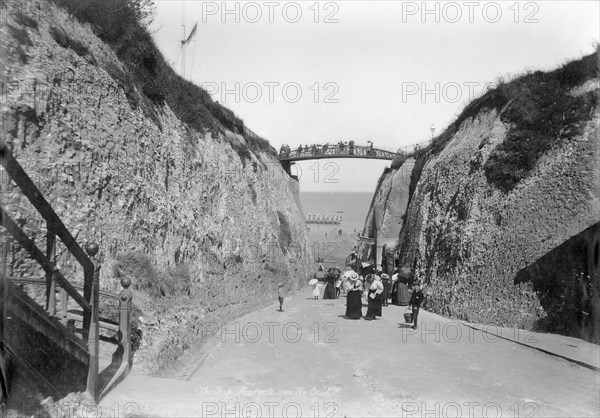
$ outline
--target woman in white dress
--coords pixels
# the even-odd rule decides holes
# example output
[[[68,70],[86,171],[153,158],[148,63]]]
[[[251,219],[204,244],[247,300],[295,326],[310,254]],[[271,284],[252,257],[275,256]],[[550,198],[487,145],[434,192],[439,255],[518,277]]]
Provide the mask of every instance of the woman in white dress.
[[[319,283],[317,281],[313,286],[313,295],[314,299],[319,299],[320,293]]]

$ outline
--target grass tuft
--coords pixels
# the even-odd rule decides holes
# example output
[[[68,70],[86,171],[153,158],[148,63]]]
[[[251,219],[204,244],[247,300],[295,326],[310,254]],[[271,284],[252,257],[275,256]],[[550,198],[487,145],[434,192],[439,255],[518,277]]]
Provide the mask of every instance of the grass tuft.
[[[120,277],[124,275],[131,278],[133,288],[137,290],[145,291],[154,297],[165,297],[183,295],[189,295],[191,288],[191,280],[188,268],[185,264],[177,264],[174,268],[170,268],[166,271],[161,271],[156,268],[148,256],[139,252],[131,252],[118,255],[114,270],[114,276]]]
[[[90,54],[89,49],[85,45],[78,41],[71,38],[65,33],[63,29],[59,29],[55,27],[50,27],[50,33],[52,37],[58,44],[64,48],[70,49],[77,53],[80,56],[84,57]]]

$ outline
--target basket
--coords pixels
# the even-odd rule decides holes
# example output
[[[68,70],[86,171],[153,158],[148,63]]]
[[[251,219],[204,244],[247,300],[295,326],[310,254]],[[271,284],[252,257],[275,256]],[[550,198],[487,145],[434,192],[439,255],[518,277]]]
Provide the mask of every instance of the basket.
[[[412,323],[413,321],[413,316],[412,312],[407,310],[404,314],[404,318],[406,323]]]

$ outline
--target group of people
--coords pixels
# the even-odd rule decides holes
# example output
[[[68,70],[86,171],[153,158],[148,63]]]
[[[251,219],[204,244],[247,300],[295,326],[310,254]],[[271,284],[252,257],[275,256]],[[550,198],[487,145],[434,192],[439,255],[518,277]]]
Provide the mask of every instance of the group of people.
[[[382,307],[387,306],[390,302],[406,306],[408,303],[408,308],[412,310],[413,322],[412,329],[417,329],[417,322],[419,315],[421,304],[425,298],[420,281],[409,281],[405,276],[399,275],[397,269],[391,279],[386,273],[379,272],[367,274],[364,278],[353,270],[344,274],[347,280],[344,284],[346,294],[346,317],[350,319],[358,319],[362,318],[363,297],[367,298],[367,311],[364,317],[368,322],[382,316]],[[402,303],[404,300],[403,290],[406,289],[406,303]],[[412,292],[408,298],[408,289],[412,287]]]
[[[299,156],[303,154],[322,155],[326,154],[330,147],[331,146],[327,143],[322,146],[314,144],[310,145],[299,145],[296,151],[296,155]],[[349,141],[339,141],[337,145],[340,154],[355,155],[355,144],[353,140]],[[291,148],[286,143],[280,147],[280,156],[289,158],[291,153]],[[368,141],[370,144],[367,150],[367,155],[374,155],[375,152],[372,141]],[[334,150],[334,147],[330,148]]]
[[[341,273],[340,269],[336,267],[328,268],[324,278],[325,283],[325,287],[323,293],[323,299],[335,299],[339,298],[341,292],[342,284]],[[312,285],[313,287],[313,299],[319,299],[320,295],[320,286],[317,279],[313,279]],[[318,271],[325,273],[322,263],[319,267]]]

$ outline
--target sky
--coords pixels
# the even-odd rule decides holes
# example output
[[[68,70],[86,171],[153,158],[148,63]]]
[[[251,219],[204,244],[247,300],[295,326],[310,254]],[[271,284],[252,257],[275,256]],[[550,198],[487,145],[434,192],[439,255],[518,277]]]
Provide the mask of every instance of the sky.
[[[444,130],[468,103],[502,78],[508,79],[528,69],[551,70],[570,60],[592,53],[600,37],[600,1],[323,1],[283,1],[229,2],[156,0],[156,14],[150,28],[157,45],[176,71],[207,90],[215,100],[233,110],[250,129],[266,139],[278,150],[283,143],[294,149],[299,146],[354,140],[358,145],[373,141],[375,147],[395,150],[400,147],[427,141]],[[301,191],[373,192],[378,178],[390,161],[349,159],[307,161],[294,165],[294,173],[299,175]],[[184,47],[181,41],[188,36],[197,22],[197,30]]]

